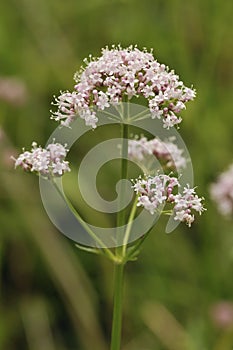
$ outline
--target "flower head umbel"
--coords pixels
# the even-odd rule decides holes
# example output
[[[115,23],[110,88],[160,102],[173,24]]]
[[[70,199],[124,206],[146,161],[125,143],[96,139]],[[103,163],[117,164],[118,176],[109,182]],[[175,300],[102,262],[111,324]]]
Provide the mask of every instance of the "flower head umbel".
[[[55,177],[60,177],[65,173],[70,171],[69,165],[68,161],[64,160],[66,156],[68,151],[66,147],[58,143],[52,143],[48,145],[45,149],[40,146],[37,146],[37,142],[33,142],[31,151],[25,151],[19,155],[17,159],[15,159],[15,167],[21,167],[23,170],[35,173],[42,176],[46,178]]]
[[[154,156],[163,164],[165,168],[172,170],[185,168],[187,162],[186,158],[182,155],[184,150],[178,148],[174,142],[174,138],[171,138],[164,141],[161,140],[157,137],[149,141],[146,137],[141,137],[140,139],[136,138],[132,140],[129,140],[128,147],[129,158],[132,160],[136,160],[140,162],[148,162],[148,156]]]
[[[193,89],[186,87],[176,74],[166,66],[157,62],[152,53],[145,49],[141,51],[136,47],[131,46],[124,49],[119,46],[113,46],[112,49],[106,48],[102,50],[102,56],[98,58],[92,58],[84,60],[86,66],[76,73],[74,77],[76,84],[72,92],[67,91],[62,93],[55,100],[58,110],[52,113],[52,119],[59,121],[65,126],[69,126],[78,115],[85,120],[86,125],[96,128],[98,120],[95,109],[103,111],[111,105],[116,105],[123,101],[136,97],[142,96],[146,99],[151,113],[151,117],[162,119],[165,128],[169,128],[180,123],[182,119],[179,115],[185,107],[186,102],[195,98],[195,92]]]
[[[176,177],[172,177],[168,175],[161,174],[154,176],[145,176],[145,178],[139,177],[135,182],[133,186],[134,190],[138,196],[138,201],[137,205],[143,207],[147,210],[152,214],[159,210],[161,205],[166,205],[164,204],[169,203],[173,205],[172,213],[174,214],[174,220],[176,220],[187,223],[189,227],[190,227],[194,220],[194,216],[193,212],[197,212],[200,214],[205,210],[201,201],[204,199],[198,197],[194,189],[190,188],[188,184],[180,194],[178,190],[181,185]]]
[[[218,208],[221,213],[222,214],[228,216],[232,215],[233,217],[233,164],[231,164],[228,170],[227,170],[221,174],[220,175],[217,180],[216,183],[213,183],[210,188],[210,193],[212,198],[217,204]]]

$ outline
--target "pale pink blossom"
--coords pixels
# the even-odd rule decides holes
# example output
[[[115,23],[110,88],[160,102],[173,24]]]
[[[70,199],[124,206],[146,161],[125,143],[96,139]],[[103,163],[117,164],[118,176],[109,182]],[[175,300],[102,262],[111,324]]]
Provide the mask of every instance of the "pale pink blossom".
[[[213,322],[218,328],[225,329],[232,327],[233,323],[233,304],[231,301],[221,300],[223,301],[219,301],[211,306],[210,311],[210,315]]]
[[[175,194],[172,198],[172,202],[174,203],[174,207],[173,210],[175,214],[174,220],[182,221],[187,223],[189,227],[190,227],[194,220],[194,216],[193,211],[195,211],[199,213],[200,214],[205,210],[202,203],[203,198],[198,197],[196,193],[194,188],[190,188],[188,184],[184,189],[182,193]]]
[[[210,186],[210,192],[212,199],[216,202],[218,209],[219,210],[221,214],[228,216],[233,216],[233,163],[226,171],[219,175],[217,181]]]
[[[22,80],[15,77],[0,77],[0,100],[6,101],[8,103],[13,105],[14,106],[20,106],[25,104],[28,96],[28,92],[25,84]]]
[[[57,107],[57,111],[53,112],[51,118],[61,122],[62,125],[69,126],[79,116],[85,120],[86,124],[95,128],[98,121],[96,114],[98,110],[104,110],[112,104],[116,104],[126,100],[141,96],[146,99],[152,118],[162,118],[163,124],[165,128],[169,128],[180,123],[182,119],[179,114],[185,107],[185,103],[195,98],[195,90],[185,87],[183,83],[175,73],[163,64],[158,63],[151,52],[147,52],[147,49],[140,50],[136,47],[131,46],[124,49],[119,46],[110,48],[106,48],[102,50],[102,55],[98,58],[92,58],[84,60],[85,65],[75,74],[74,78],[76,83],[73,92],[63,92],[59,97],[55,98],[55,104]],[[92,115],[91,124],[90,121],[90,115]]]
[[[174,138],[170,138],[163,141],[157,137],[149,141],[146,137],[137,138],[137,136],[134,140],[129,140],[128,147],[129,158],[132,160],[137,160],[146,166],[146,162],[148,162],[148,156],[152,155],[156,157],[165,167],[172,170],[175,169],[180,169],[185,168],[187,163],[187,159],[183,155],[183,150],[178,148],[178,146],[174,143],[175,139]]]
[[[161,206],[169,202],[172,206],[170,213],[174,215],[174,220],[185,222],[190,227],[193,222],[195,218],[193,213],[198,212],[200,215],[205,209],[202,203],[203,198],[199,198],[196,193],[194,188],[190,188],[188,184],[183,191],[179,192],[180,185],[179,181],[176,177],[172,177],[168,175],[161,174],[154,176],[145,176],[145,178],[140,177],[133,183],[133,188],[136,193],[138,197],[138,201],[137,205],[143,207],[147,210],[152,214],[159,211]]]
[[[69,165],[68,161],[64,161],[68,151],[66,147],[58,143],[50,143],[44,150],[41,146],[37,146],[37,142],[33,142],[31,151],[25,151],[19,155],[17,159],[13,158],[15,162],[15,167],[20,167],[26,171],[33,172],[46,178],[56,177],[61,176],[65,173],[70,171]]]

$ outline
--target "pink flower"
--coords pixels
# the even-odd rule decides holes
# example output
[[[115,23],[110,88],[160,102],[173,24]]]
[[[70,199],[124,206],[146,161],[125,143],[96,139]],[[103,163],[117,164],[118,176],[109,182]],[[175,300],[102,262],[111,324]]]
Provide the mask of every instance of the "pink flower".
[[[226,329],[232,326],[233,324],[233,303],[229,301],[223,301],[220,301],[212,305],[210,309],[210,314],[211,318],[215,325],[219,328]]]
[[[170,138],[162,142],[158,137],[148,141],[146,137],[141,137],[140,139],[136,138],[133,140],[129,140],[128,146],[129,158],[132,160],[137,160],[147,167],[146,163],[148,162],[148,156],[153,155],[161,162],[165,165],[165,167],[172,170],[177,169],[185,168],[187,162],[186,158],[182,155],[184,150],[179,149],[174,142],[174,138]]]
[[[216,182],[212,184],[210,188],[210,192],[212,199],[216,202],[218,209],[219,210],[221,214],[228,216],[233,215],[233,164],[231,165],[230,165],[229,169],[221,174],[219,176]]]
[[[202,202],[203,198],[199,198],[196,194],[195,189],[191,188],[187,185],[188,186],[184,188],[183,192],[173,196],[172,199],[173,204],[174,202],[174,210],[173,208],[175,215],[174,220],[182,221],[187,223],[189,227],[190,227],[194,220],[194,215],[191,213],[194,211],[198,212],[201,216],[201,214],[204,210]]]
[[[106,48],[102,50],[102,56],[98,58],[91,58],[90,61],[84,60],[86,66],[81,68],[76,74],[74,78],[76,82],[73,92],[65,92],[55,99],[55,104],[58,108],[57,111],[53,112],[51,118],[61,122],[62,125],[69,126],[78,115],[85,120],[86,124],[95,128],[98,120],[96,116],[95,106],[98,110],[103,110],[109,107],[111,103],[116,104],[126,99],[129,100],[133,97],[137,97],[141,96],[146,99],[151,113],[151,118],[162,118],[163,122],[165,128],[169,128],[180,123],[182,119],[178,115],[181,110],[185,108],[185,103],[195,98],[195,90],[185,87],[183,83],[175,73],[163,64],[158,63],[151,52],[147,52],[145,49],[141,51],[136,47],[131,46],[124,49],[119,46],[113,46],[112,49]],[[90,123],[90,115],[92,115],[92,123]]]
[[[24,104],[25,104],[26,100],[27,100],[28,94],[25,83],[21,80],[17,78],[11,77],[0,77],[0,100],[1,100],[5,101],[14,106],[20,106]]]
[[[180,184],[177,178],[166,175],[158,175],[154,176],[145,176],[145,178],[139,177],[135,182],[133,186],[134,190],[138,196],[138,206],[142,206],[152,214],[159,211],[161,205],[165,205],[165,203],[169,203],[173,205],[173,209],[171,210],[170,214],[174,214],[174,219],[182,222],[186,222],[189,227],[190,227],[194,220],[194,212],[198,212],[200,214],[205,210],[202,203],[203,198],[199,198],[196,194],[195,189],[191,188],[187,185],[181,193],[176,193],[180,186]]]
[[[37,143],[33,141],[31,151],[26,151],[19,155],[17,159],[12,158],[15,162],[15,167],[20,167],[26,171],[33,172],[46,178],[62,176],[65,172],[69,172],[70,170],[68,161],[64,160],[67,154],[68,150],[66,149],[66,145],[64,146],[58,143],[54,143],[50,144],[44,150],[41,146],[37,147]]]

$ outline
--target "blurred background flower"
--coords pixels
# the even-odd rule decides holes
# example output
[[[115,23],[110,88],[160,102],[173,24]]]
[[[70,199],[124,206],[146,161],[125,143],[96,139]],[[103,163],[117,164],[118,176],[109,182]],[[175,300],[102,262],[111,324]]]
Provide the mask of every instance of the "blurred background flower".
[[[233,326],[233,304],[232,302],[224,301],[219,301],[211,306],[210,311],[210,315],[212,320],[216,327],[225,329],[230,327]]]
[[[27,91],[24,82],[19,79],[13,78],[6,78],[0,77],[0,100],[4,101],[15,106],[19,106],[25,104],[27,97]]]
[[[54,0],[11,0],[0,2],[0,57],[1,62],[0,83],[0,192],[1,210],[0,214],[1,232],[0,240],[1,278],[0,348],[8,350],[28,349],[33,350],[91,350],[104,350],[109,339],[111,324],[112,283],[111,265],[101,258],[78,251],[73,244],[55,229],[47,217],[40,199],[37,177],[14,172],[14,162],[9,159],[12,154],[16,157],[24,146],[28,149],[35,138],[40,146],[45,144],[50,133],[57,127],[57,123],[49,119],[53,95],[59,96],[60,90],[71,90],[74,83],[71,77],[90,53],[98,57],[103,46],[120,43],[124,47],[135,43],[140,48],[153,48],[155,57],[176,71],[186,86],[194,86],[197,91],[197,98],[187,108],[180,133],[191,155],[198,190],[206,199],[205,206],[209,210],[190,228],[180,225],[172,235],[165,235],[166,217],[161,219],[145,244],[139,262],[128,266],[125,293],[123,347],[127,349],[169,350],[169,339],[153,325],[159,318],[168,315],[158,307],[145,318],[144,304],[149,299],[163,305],[182,327],[182,334],[187,334],[193,349],[211,349],[217,340],[218,332],[213,326],[208,313],[215,300],[227,300],[232,303],[233,287],[232,273],[233,255],[233,223],[219,214],[208,193],[209,184],[215,181],[219,173],[228,166],[232,158],[233,141],[232,94],[233,73],[232,22],[233,9],[230,1],[210,0],[185,1],[177,0],[158,1],[150,0],[101,0],[58,2]],[[99,216],[85,205],[74,190],[79,162],[88,150],[102,139],[119,136],[119,130],[108,127],[96,129],[95,134],[88,132],[70,152],[69,159],[73,167],[72,172],[66,175],[65,185],[67,193],[89,219],[109,225],[109,217]],[[110,190],[117,180],[118,165],[116,161],[111,167],[106,165],[102,172],[100,192],[106,199],[112,200],[114,195]]]
[[[210,193],[212,198],[215,202],[219,211],[222,215],[228,216],[229,218],[233,216],[233,163],[228,169],[219,175],[215,183],[212,183],[210,187]]]

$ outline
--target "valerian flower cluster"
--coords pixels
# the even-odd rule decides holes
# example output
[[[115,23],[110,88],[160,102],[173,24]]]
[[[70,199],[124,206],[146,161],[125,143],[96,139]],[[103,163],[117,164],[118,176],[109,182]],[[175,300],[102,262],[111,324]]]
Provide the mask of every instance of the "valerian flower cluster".
[[[231,164],[227,170],[221,174],[219,176],[216,182],[211,185],[210,190],[211,196],[212,198],[216,203],[221,214],[228,216],[233,216],[233,164]]]
[[[179,115],[185,107],[186,102],[195,98],[195,91],[191,88],[186,87],[176,74],[166,66],[157,62],[152,53],[145,49],[142,51],[133,46],[123,49],[119,46],[109,49],[108,47],[102,50],[102,56],[98,58],[94,58],[90,57],[90,60],[84,60],[86,66],[76,73],[74,77],[76,83],[72,92],[66,91],[61,93],[55,100],[58,110],[52,113],[52,119],[60,121],[62,125],[69,126],[75,118],[79,116],[84,119],[86,124],[95,128],[97,125],[98,120],[95,108],[103,111],[111,105],[116,105],[123,101],[142,96],[147,100],[148,105],[152,118],[162,119],[165,128],[169,128],[180,123],[182,119]]]
[[[205,210],[202,203],[203,198],[199,198],[196,193],[195,189],[191,188],[187,185],[182,192],[178,192],[180,185],[179,180],[175,177],[167,175],[161,174],[154,176],[146,176],[143,178],[139,177],[135,182],[133,186],[134,190],[138,196],[138,201],[137,205],[143,207],[147,210],[152,214],[161,209],[159,208],[167,203],[171,203],[173,207],[171,211],[174,215],[174,220],[176,220],[187,223],[189,227],[190,227],[194,220],[194,212],[198,212],[200,214]]]
[[[145,137],[137,138],[129,141],[128,148],[129,158],[132,160],[137,160],[143,162],[146,157],[152,155],[157,159],[162,162],[165,167],[172,170],[175,169],[180,169],[185,168],[187,163],[187,159],[183,155],[183,150],[178,148],[174,142],[174,138],[170,138],[164,141],[161,140],[157,137],[153,139],[149,140]]]
[[[186,108],[186,103],[195,98],[195,90],[186,87],[176,74],[166,66],[157,62],[152,53],[145,49],[141,51],[135,46],[131,46],[124,49],[119,46],[103,49],[101,57],[84,60],[85,64],[74,76],[75,82],[74,91],[66,91],[56,98],[54,103],[57,107],[57,111],[53,112],[51,118],[60,122],[64,126],[71,127],[74,120],[79,117],[85,120],[86,125],[96,129],[98,121],[97,112],[103,111],[112,105],[116,107],[125,101],[129,101],[133,98],[143,97],[147,102],[151,119],[157,118],[162,120],[164,127],[168,129],[180,123],[182,119],[179,113]],[[204,209],[202,203],[202,199],[197,196],[195,190],[187,186],[180,192],[176,192],[180,187],[179,181],[176,177],[162,174],[154,176],[147,175],[143,178],[138,178],[134,183],[133,187],[138,197],[138,206],[142,206],[153,214],[162,204],[169,203],[173,205],[174,219],[185,222],[190,226],[194,220],[194,212],[202,213]],[[35,173],[46,178],[58,177],[70,171],[69,164],[65,159],[68,151],[66,146],[53,142],[44,149],[33,142],[31,151],[24,151],[15,161],[15,166],[23,168],[23,170]],[[153,155],[168,168],[175,170],[185,168],[187,161],[183,155],[183,151],[176,146],[173,139],[162,141],[158,138],[148,140],[145,136],[140,139],[129,140],[128,149],[129,159],[133,160],[146,161],[147,155]],[[121,123],[125,123],[121,115]]]
[[[26,171],[35,173],[44,177],[44,178],[57,177],[61,176],[65,173],[70,171],[69,165],[68,161],[64,161],[68,151],[66,147],[58,143],[52,143],[48,145],[45,149],[40,146],[37,146],[37,142],[33,142],[31,151],[25,151],[19,155],[17,159],[15,159],[15,167],[20,167]]]

